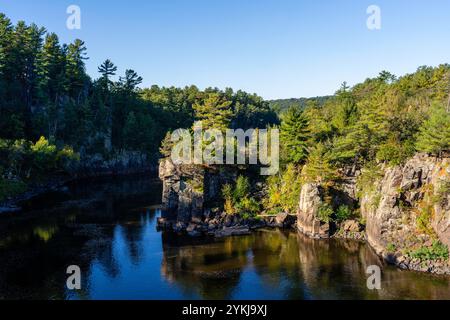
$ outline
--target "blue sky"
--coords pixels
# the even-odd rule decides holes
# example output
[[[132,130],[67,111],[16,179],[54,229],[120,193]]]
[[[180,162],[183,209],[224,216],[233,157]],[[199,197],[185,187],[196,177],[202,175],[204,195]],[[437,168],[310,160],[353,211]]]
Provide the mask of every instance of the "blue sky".
[[[22,19],[29,23],[34,22],[59,35],[62,42],[69,42],[79,38],[86,42],[90,59],[87,63],[89,75],[97,77],[97,66],[108,57],[119,67],[120,74],[129,68],[136,70],[144,79],[143,85],[183,86],[193,84],[203,88],[210,86],[230,87],[256,93],[267,99],[325,95],[334,93],[344,80],[353,85],[383,70],[388,70],[398,75],[414,71],[420,65],[436,65],[450,62],[450,1],[445,0],[262,0],[149,0],[109,1],[105,0],[0,0],[0,10],[15,22]],[[68,30],[66,26],[66,8],[74,3],[81,8],[82,30]],[[371,31],[366,27],[367,7],[373,4],[380,6],[382,21],[381,30]]]

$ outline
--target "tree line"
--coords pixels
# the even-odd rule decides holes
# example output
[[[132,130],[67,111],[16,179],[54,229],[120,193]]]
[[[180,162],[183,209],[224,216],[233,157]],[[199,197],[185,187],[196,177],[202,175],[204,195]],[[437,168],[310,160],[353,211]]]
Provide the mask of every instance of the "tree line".
[[[194,86],[182,88],[153,86],[149,88],[140,88],[143,80],[135,70],[128,70],[117,78],[117,66],[107,58],[98,68],[98,77],[93,79],[86,72],[87,49],[85,43],[78,39],[68,45],[60,43],[58,36],[34,24],[28,25],[22,21],[14,25],[4,14],[0,13],[0,153],[4,155],[0,161],[0,175],[4,188],[14,182],[27,182],[37,176],[63,170],[65,161],[61,160],[61,154],[82,161],[94,155],[100,155],[104,161],[124,151],[138,152],[147,155],[149,159],[157,160],[159,156],[159,147],[167,132],[180,128],[190,128],[195,120],[208,119],[211,112],[220,104],[227,110],[231,124],[237,128],[256,127],[265,127],[267,123],[275,123],[279,120],[267,102],[257,95],[230,89],[209,88],[202,90]],[[32,164],[36,160],[34,154],[44,150],[55,158],[50,162],[56,165],[42,170]],[[204,108],[201,117],[197,117],[196,108]],[[36,143],[46,148],[35,148]]]

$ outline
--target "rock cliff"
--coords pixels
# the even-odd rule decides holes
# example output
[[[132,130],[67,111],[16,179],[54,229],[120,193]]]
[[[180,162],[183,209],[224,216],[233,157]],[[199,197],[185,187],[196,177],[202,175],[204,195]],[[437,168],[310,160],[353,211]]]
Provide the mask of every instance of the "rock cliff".
[[[438,159],[420,154],[412,158],[403,166],[397,166],[385,169],[382,178],[378,181],[373,181],[376,186],[375,191],[364,194],[361,199],[361,214],[366,219],[368,241],[379,254],[387,254],[387,246],[405,249],[419,242],[425,243],[431,241],[433,231],[443,244],[450,246],[450,195],[449,191],[450,173],[450,162],[448,158]]]

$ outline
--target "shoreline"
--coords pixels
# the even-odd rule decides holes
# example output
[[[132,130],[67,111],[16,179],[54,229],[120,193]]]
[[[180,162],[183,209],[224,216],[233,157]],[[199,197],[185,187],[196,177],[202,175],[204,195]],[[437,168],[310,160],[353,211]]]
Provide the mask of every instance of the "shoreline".
[[[199,221],[195,222],[185,223],[161,217],[157,219],[157,230],[166,230],[186,235],[192,237],[211,236],[218,239],[226,237],[251,235],[252,232],[263,229],[276,229],[287,230],[300,233],[312,239],[321,240],[328,240],[332,239],[356,241],[366,243],[376,254],[382,261],[403,271],[411,271],[430,274],[450,276],[450,260],[445,261],[441,260],[426,260],[414,259],[404,255],[397,255],[391,254],[381,251],[371,244],[365,231],[355,232],[348,232],[339,230],[327,238],[318,238],[312,237],[301,230],[291,218],[289,222],[280,221],[280,217],[265,215],[250,219],[243,219],[237,215],[231,217],[224,214],[219,214],[219,219],[212,219],[213,223]],[[292,217],[295,215],[285,215],[284,218]]]

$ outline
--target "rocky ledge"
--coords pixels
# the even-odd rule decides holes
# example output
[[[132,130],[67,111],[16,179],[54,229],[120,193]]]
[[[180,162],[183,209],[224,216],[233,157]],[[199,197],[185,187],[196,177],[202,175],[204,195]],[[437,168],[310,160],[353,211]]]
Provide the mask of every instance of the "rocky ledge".
[[[193,219],[188,223],[186,223],[165,217],[158,218],[157,226],[159,230],[168,230],[180,233],[185,233],[191,236],[213,236],[217,238],[232,236],[246,235],[250,234],[253,230],[265,228],[283,228],[287,229],[295,227],[296,216],[290,215],[286,213],[281,213],[276,216],[259,216],[255,218],[243,218],[240,214],[232,215],[228,215],[225,213],[210,214],[203,219]]]

